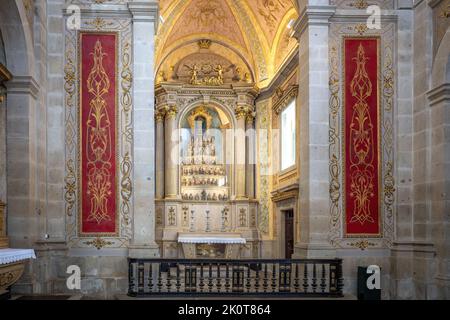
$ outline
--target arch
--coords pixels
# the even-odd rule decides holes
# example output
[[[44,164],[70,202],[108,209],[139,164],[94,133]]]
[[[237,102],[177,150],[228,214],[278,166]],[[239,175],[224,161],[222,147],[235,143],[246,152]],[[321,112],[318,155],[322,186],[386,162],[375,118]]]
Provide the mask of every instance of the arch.
[[[202,100],[196,100],[186,106],[178,113],[177,123],[178,129],[179,127],[180,129],[182,120],[193,110],[200,106],[213,106],[221,111],[221,113],[225,114],[229,121],[230,121],[231,127],[231,128],[235,128],[236,126],[236,120],[234,115],[228,107],[216,101],[210,101],[206,103]],[[220,116],[220,112],[218,112],[219,114]]]
[[[182,39],[173,45],[172,45],[165,51],[163,56],[157,60],[157,65],[155,69],[155,76],[157,75],[161,68],[170,56],[180,50],[190,45],[194,44],[203,39],[208,38],[208,35],[196,35],[189,39]],[[238,56],[248,69],[251,74],[252,80],[255,81],[255,71],[248,57],[244,53],[239,50],[232,44],[220,39],[214,38],[212,41],[213,43],[222,47],[232,52]],[[181,56],[179,60],[183,59],[186,56]]]
[[[446,83],[450,83],[450,29],[447,29],[445,34],[441,41],[437,51],[433,62],[432,71],[431,78],[432,76],[432,88],[436,88],[441,85]]]
[[[31,29],[26,15],[26,11],[22,1],[16,0],[2,0],[2,10],[0,10],[0,27],[3,37],[5,48],[7,67],[13,75],[34,75],[33,50],[33,39]]]

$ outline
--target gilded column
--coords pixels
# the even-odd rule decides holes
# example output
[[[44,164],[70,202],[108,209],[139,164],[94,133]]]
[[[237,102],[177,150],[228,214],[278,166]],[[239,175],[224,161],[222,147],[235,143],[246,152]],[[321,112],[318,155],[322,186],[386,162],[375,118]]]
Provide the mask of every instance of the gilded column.
[[[255,138],[254,121],[254,117],[253,113],[249,112],[246,117],[246,139],[247,137],[246,150],[247,155],[246,158],[246,191],[247,197],[251,199],[255,197],[254,173],[255,163]]]
[[[165,186],[165,198],[177,198],[178,193],[177,190],[177,182],[179,161],[178,142],[178,132],[176,124],[176,120],[177,110],[176,106],[168,106],[165,119]]]
[[[163,110],[158,110],[155,112],[156,132],[156,182],[155,180],[156,186],[156,199],[160,199],[164,198],[164,122],[164,116],[165,114]]]
[[[236,199],[246,199],[246,159],[245,126],[247,111],[246,107],[238,106],[235,113],[236,115],[237,123],[235,137],[235,151],[236,149],[235,158],[235,181]]]

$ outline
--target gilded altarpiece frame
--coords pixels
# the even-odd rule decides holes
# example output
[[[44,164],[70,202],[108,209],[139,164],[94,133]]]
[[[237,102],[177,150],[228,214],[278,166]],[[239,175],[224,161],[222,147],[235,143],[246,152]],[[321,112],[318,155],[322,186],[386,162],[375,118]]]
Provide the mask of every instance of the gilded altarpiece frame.
[[[330,226],[329,241],[335,248],[358,248],[363,250],[369,248],[383,248],[391,246],[394,238],[395,208],[395,163],[395,130],[394,123],[395,101],[395,41],[396,23],[383,21],[380,30],[365,28],[365,22],[352,24],[336,22],[332,23],[330,27],[329,58],[329,82],[330,86],[329,115],[329,163],[330,185]],[[377,71],[379,84],[378,123],[379,153],[379,182],[380,186],[378,204],[381,227],[379,235],[365,235],[346,237],[344,232],[345,224],[344,201],[343,166],[344,120],[344,67],[343,46],[345,38],[379,38],[379,66]]]
[[[132,24],[130,18],[108,18],[98,17],[86,14],[81,20],[81,26],[80,30],[65,29],[65,52],[64,81],[65,95],[64,99],[65,109],[64,119],[65,131],[65,186],[64,193],[66,220],[67,245],[72,248],[126,248],[132,236],[132,207],[132,159],[133,155],[132,112]],[[79,37],[80,33],[101,33],[116,34],[117,47],[116,54],[116,120],[116,143],[115,147],[116,171],[117,232],[111,235],[101,234],[80,234],[79,212],[80,208],[79,198],[80,172],[79,168],[80,146],[80,126],[79,119],[80,97],[79,79],[80,75]]]

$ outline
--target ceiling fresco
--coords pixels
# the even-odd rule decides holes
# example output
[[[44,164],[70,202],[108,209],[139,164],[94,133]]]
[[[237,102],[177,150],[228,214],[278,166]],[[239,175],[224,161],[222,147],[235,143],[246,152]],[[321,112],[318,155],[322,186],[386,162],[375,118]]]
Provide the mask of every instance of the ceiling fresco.
[[[157,72],[171,69],[176,62],[193,53],[189,48],[194,48],[197,41],[204,39],[210,40],[213,48],[220,48],[223,53],[228,53],[226,59],[232,57],[237,60],[231,62],[235,64],[249,67],[252,78],[261,88],[267,85],[288,56],[294,51],[297,45],[297,41],[290,37],[291,33],[289,26],[298,16],[293,0],[172,0],[159,0],[161,17],[156,40],[156,60]]]

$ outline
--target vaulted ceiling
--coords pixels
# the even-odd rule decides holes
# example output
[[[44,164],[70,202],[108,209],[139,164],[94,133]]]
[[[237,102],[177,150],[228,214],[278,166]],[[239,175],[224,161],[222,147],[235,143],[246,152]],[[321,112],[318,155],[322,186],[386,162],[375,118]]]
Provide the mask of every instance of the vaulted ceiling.
[[[250,71],[253,80],[262,87],[268,84],[285,60],[297,45],[297,41],[290,36],[291,32],[289,27],[298,16],[294,5],[297,0],[159,0],[161,17],[156,40],[156,65],[159,72],[169,73],[170,68],[183,58],[200,50],[196,42],[203,39],[211,40],[210,52],[225,57],[243,69]]]

